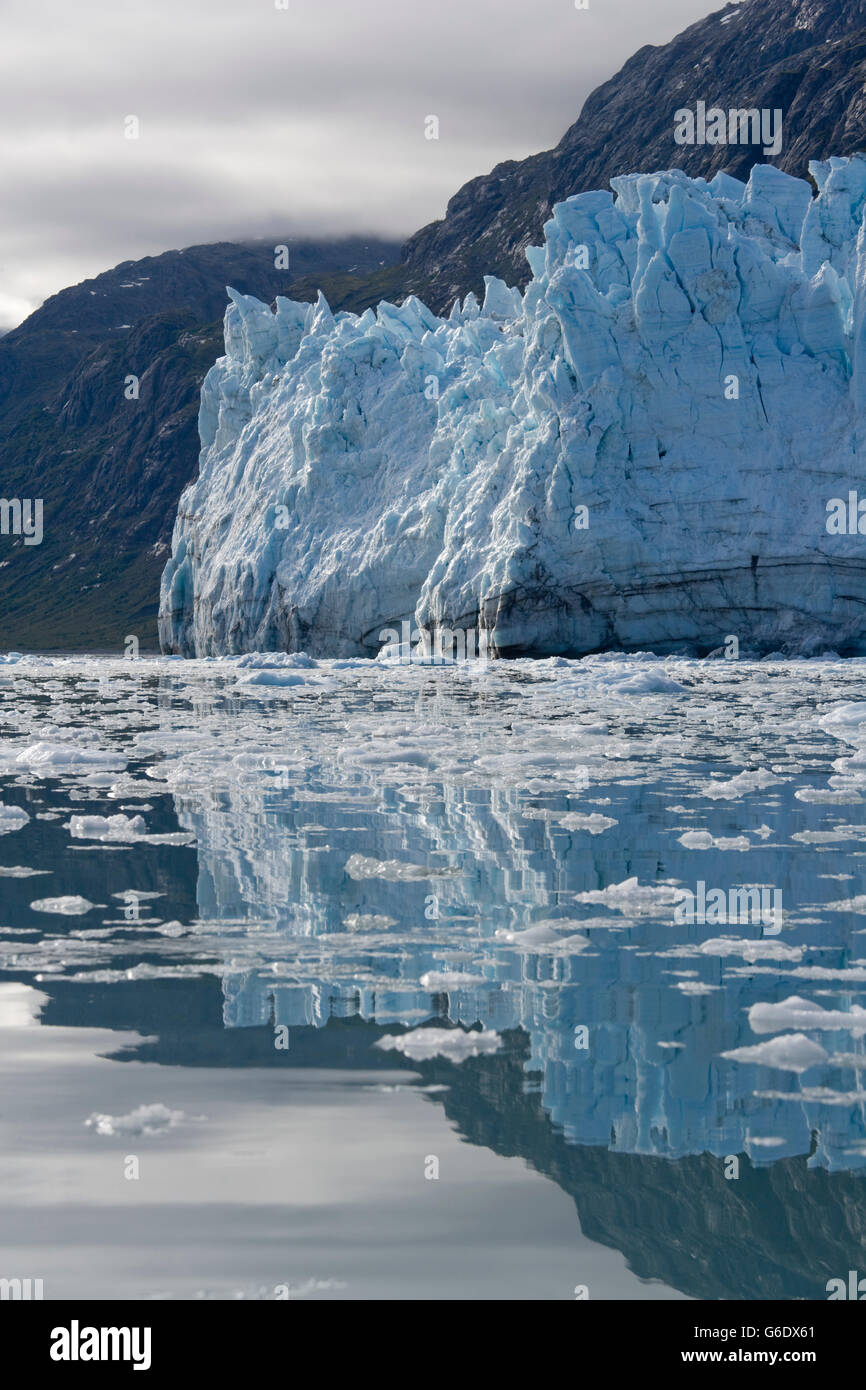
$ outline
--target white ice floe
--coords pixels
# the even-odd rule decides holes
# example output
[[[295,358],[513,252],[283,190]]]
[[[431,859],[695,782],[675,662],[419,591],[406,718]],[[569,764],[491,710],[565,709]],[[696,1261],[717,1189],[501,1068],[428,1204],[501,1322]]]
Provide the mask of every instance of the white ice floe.
[[[792,1027],[807,1030],[843,1030],[858,1034],[866,1033],[866,1009],[853,1003],[848,1011],[825,1009],[814,1001],[793,995],[785,1000],[775,1003],[758,1003],[751,1006],[748,1011],[749,1024],[755,1033],[777,1032]]]
[[[825,1087],[803,1087],[790,1092],[780,1091],[755,1091],[755,1099],[795,1102],[800,1104],[823,1105],[838,1107],[860,1107],[866,1102],[866,1090],[857,1090],[844,1092]]]
[[[866,744],[866,702],[855,701],[838,704],[827,711],[816,720],[819,726],[835,737],[859,747]]]
[[[465,988],[482,987],[489,982],[482,976],[456,971],[430,971],[422,975],[419,982],[421,987],[433,993],[440,993]]]
[[[557,826],[565,830],[585,831],[594,836],[598,836],[619,823],[616,819],[596,812],[590,813],[583,813],[571,812],[553,818]]]
[[[63,915],[82,915],[92,910],[99,905],[91,902],[82,896],[74,895],[67,895],[36,900],[30,903],[30,907],[34,911],[50,914]]]
[[[796,962],[802,960],[803,948],[767,938],[753,939],[720,937],[710,939],[701,943],[693,949],[700,955],[722,957],[739,956],[748,962],[763,960],[772,960]]]
[[[421,1028],[402,1034],[389,1034],[378,1040],[375,1046],[384,1050],[397,1050],[415,1062],[441,1056],[455,1063],[462,1062],[469,1058],[496,1052],[501,1048],[502,1041],[498,1033],[490,1031],[464,1031],[460,1029]]]
[[[10,833],[21,829],[30,819],[29,814],[21,808],[0,803],[0,835]]]
[[[495,934],[496,938],[512,945],[519,951],[528,951],[542,954],[556,952],[572,954],[583,950],[591,944],[587,937],[569,931],[570,928],[583,927],[587,924],[581,920],[571,922],[560,919],[538,921],[524,930],[498,929]]]
[[[673,906],[681,901],[682,893],[672,885],[662,884],[640,885],[637,877],[633,876],[617,884],[610,884],[605,889],[583,891],[575,894],[575,902],[602,904],[617,911],[641,915],[658,913],[668,906]]]
[[[679,842],[685,847],[691,849],[716,849],[722,851],[748,851],[751,847],[751,843],[746,836],[728,837],[717,837],[706,831],[693,830],[686,832],[678,837]]]
[[[142,1105],[125,1115],[115,1116],[108,1114],[94,1113],[84,1122],[86,1126],[94,1129],[97,1134],[108,1137],[121,1136],[131,1136],[135,1137],[159,1135],[173,1129],[189,1118],[182,1110],[173,1110],[161,1103]]]
[[[703,795],[713,799],[736,799],[742,797],[755,790],[762,790],[770,786],[777,785],[784,780],[763,767],[763,769],[747,770],[727,780],[711,781],[702,787]]]
[[[384,931],[396,924],[397,919],[384,914],[362,913],[351,913],[343,921],[343,925],[348,932],[355,933],[372,933]]]
[[[49,996],[24,983],[14,982],[0,982],[0,1028],[19,1028],[37,1024],[42,1009],[48,1001]]]
[[[725,1051],[720,1054],[725,1059],[746,1064],[756,1064],[801,1073],[827,1061],[828,1055],[824,1048],[809,1039],[802,1032],[774,1038],[766,1042]]]
[[[796,789],[794,794],[796,799],[806,803],[837,805],[859,804],[863,799],[862,795],[855,791],[846,791],[808,787]]]
[[[418,880],[453,876],[458,871],[444,867],[432,867],[394,860],[381,861],[372,857],[359,854],[352,854],[346,864],[346,872],[351,878],[359,880],[378,878],[393,882]]]
[[[162,834],[148,834],[145,820],[140,814],[132,817],[120,813],[107,817],[96,815],[73,815],[67,826],[72,837],[110,843],[143,843],[188,846],[194,842],[194,836],[186,832],[169,832]]]
[[[10,771],[12,767],[23,769],[43,777],[57,777],[72,773],[81,773],[97,768],[109,771],[122,771],[126,766],[126,759],[115,752],[94,746],[89,741],[73,742],[54,742],[46,740],[40,740],[10,754],[6,749],[0,757]]]

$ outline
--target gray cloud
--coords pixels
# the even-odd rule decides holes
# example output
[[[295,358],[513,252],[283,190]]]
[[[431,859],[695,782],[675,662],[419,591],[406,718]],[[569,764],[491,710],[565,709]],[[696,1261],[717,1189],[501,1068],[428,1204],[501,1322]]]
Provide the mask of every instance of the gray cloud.
[[[577,11],[572,0],[290,0],[279,11],[272,0],[53,0],[5,0],[0,59],[0,328],[12,325],[49,294],[121,261],[202,241],[284,233],[320,235],[372,232],[403,237],[443,213],[448,198],[468,178],[557,142],[590,91],[645,42],[663,43],[687,24],[722,5],[706,0],[590,0],[589,11]],[[433,113],[440,119],[440,140],[424,139],[424,118]],[[138,141],[124,138],[124,119],[133,114],[142,123]]]

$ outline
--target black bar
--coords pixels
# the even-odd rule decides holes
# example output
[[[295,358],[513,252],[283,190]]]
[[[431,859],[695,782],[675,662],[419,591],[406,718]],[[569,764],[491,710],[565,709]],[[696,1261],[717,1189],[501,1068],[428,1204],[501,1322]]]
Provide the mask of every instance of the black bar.
[[[577,1358],[587,1369],[589,1353],[608,1372],[635,1371],[645,1377],[677,1368],[700,1377],[707,1369],[768,1372],[803,1367],[823,1377],[857,1364],[863,1345],[864,1315],[847,1300],[812,1302],[591,1301],[578,1299],[554,1315],[550,1309],[540,1324],[538,1304],[531,1304],[524,1328],[511,1322],[505,1335],[490,1304],[485,1304],[487,1323],[461,1326],[462,1318],[479,1303],[448,1304],[447,1321],[410,1318],[369,1311],[367,1328],[343,1301],[299,1300],[278,1303],[258,1301],[120,1302],[4,1302],[0,1307],[5,1360],[63,1383],[71,1377],[132,1376],[135,1382],[181,1372],[212,1373],[223,1383],[236,1374],[247,1384],[272,1372],[294,1379],[314,1354],[323,1373],[349,1372],[355,1357],[366,1361],[365,1341],[376,1343],[383,1368],[395,1369],[394,1352],[402,1349],[436,1359],[439,1335],[446,1337],[438,1349],[447,1364],[456,1348],[451,1339],[456,1331],[470,1362],[502,1358],[507,1366],[515,1356]],[[572,1339],[555,1348],[544,1345],[552,1325]],[[103,1339],[101,1329],[118,1329],[117,1342],[110,1333]],[[93,1349],[109,1359],[87,1359]],[[77,1351],[79,1359],[55,1359],[61,1352],[71,1357]],[[111,1359],[115,1348],[128,1359]]]

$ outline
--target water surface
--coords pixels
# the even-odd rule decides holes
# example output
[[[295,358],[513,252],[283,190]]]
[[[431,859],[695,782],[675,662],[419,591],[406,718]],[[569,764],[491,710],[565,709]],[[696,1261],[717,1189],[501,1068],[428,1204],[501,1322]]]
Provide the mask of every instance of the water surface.
[[[585,1287],[591,1298],[826,1298],[826,1282],[866,1265],[864,1050],[866,991],[866,813],[866,664],[860,661],[746,662],[604,658],[426,667],[263,657],[201,662],[29,658],[0,661],[0,1036],[2,1276],[44,1278],[46,1297],[571,1298]],[[733,905],[732,890],[762,888],[781,914],[688,922],[679,904],[700,886]]]

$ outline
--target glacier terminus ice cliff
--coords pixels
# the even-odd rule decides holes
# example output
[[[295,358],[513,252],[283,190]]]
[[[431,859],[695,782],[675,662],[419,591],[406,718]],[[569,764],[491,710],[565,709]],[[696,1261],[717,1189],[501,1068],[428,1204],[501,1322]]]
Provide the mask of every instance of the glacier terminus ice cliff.
[[[866,514],[861,422],[866,405],[866,157],[813,163],[814,186],[762,164],[745,184],[721,173],[708,182],[675,172],[617,177],[611,191],[580,194],[559,204],[545,228],[545,246],[526,249],[533,277],[523,294],[490,276],[482,306],[471,295],[441,319],[415,298],[355,315],[278,298],[275,309],[230,290],[223,356],[210,371],[202,389],[200,474],[182,496],[161,594],[160,631],[164,650],[196,657],[277,649],[331,657],[376,656],[388,630],[480,630],[491,651],[503,655],[576,655],[609,649],[706,654],[733,636],[753,653],[866,653]]]

